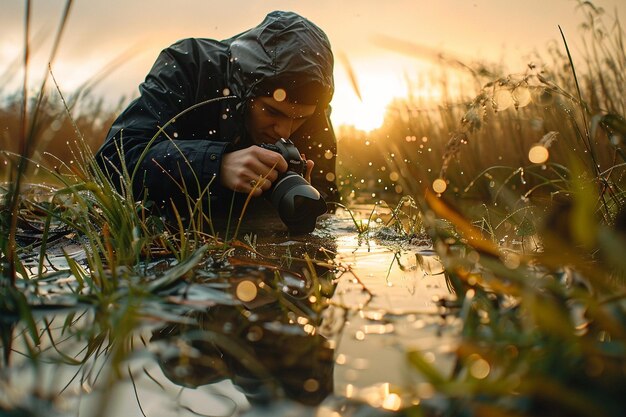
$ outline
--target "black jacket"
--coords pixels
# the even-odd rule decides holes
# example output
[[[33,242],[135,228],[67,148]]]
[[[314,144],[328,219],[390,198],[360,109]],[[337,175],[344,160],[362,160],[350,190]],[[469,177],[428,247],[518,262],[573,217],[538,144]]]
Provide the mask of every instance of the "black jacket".
[[[186,208],[186,195],[194,199],[209,184],[211,210],[218,211],[228,210],[234,193],[221,186],[219,175],[222,155],[226,152],[244,148],[251,145],[244,128],[244,118],[249,98],[264,94],[260,87],[278,76],[317,82],[325,88],[327,99],[320,103],[315,113],[291,138],[302,153],[316,162],[311,183],[328,199],[336,198],[335,169],[336,140],[329,118],[329,101],[333,91],[333,57],[328,39],[318,27],[295,13],[277,11],[269,14],[259,26],[223,41],[208,39],[184,39],[163,50],[143,83],[139,86],[140,94],[116,119],[95,159],[117,186],[125,168],[133,178],[133,192],[136,199],[154,200],[158,207],[168,209],[172,202]],[[236,193],[238,201],[246,196]],[[207,103],[203,102],[216,98],[220,99]],[[179,189],[184,182],[186,190]]]

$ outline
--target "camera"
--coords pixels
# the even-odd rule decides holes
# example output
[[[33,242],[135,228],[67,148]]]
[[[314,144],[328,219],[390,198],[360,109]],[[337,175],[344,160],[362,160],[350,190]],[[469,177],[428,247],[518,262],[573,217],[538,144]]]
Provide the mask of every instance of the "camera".
[[[291,233],[311,233],[315,228],[317,217],[327,211],[326,203],[321,194],[302,177],[306,171],[306,162],[292,141],[287,139],[279,139],[276,143],[258,145],[264,148],[281,154],[288,164],[288,168],[286,172],[280,174],[276,181],[268,191],[268,197],[283,222]]]

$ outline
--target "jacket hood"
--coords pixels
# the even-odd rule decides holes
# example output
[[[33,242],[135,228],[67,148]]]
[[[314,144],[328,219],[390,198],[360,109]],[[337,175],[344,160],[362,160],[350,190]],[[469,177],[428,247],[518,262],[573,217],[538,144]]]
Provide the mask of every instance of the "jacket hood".
[[[320,28],[305,18],[293,12],[275,11],[268,14],[260,25],[224,41],[230,45],[228,75],[230,87],[234,94],[245,100],[255,96],[271,95],[276,88],[283,88],[287,93],[287,99],[293,98],[297,101],[327,105],[334,91],[333,72],[333,56],[328,38]]]

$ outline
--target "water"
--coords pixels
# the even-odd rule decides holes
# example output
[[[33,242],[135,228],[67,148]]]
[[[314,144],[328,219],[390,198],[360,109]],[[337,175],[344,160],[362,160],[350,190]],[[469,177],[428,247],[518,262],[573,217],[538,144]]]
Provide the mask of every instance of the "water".
[[[36,415],[117,416],[121,415],[174,416],[318,416],[381,415],[417,404],[433,401],[431,388],[407,360],[408,353],[417,349],[438,370],[447,373],[452,365],[452,351],[456,342],[456,324],[436,300],[449,295],[441,264],[425,240],[413,239],[412,243],[395,239],[382,240],[357,234],[351,217],[343,211],[320,220],[320,227],[310,236],[294,238],[277,231],[264,220],[262,228],[245,224],[240,236],[255,248],[256,253],[240,249],[204,262],[193,278],[179,281],[159,293],[159,297],[142,297],[130,294],[95,307],[76,302],[76,297],[67,295],[74,283],[72,277],[53,276],[38,287],[39,299],[45,298],[47,306],[34,308],[35,325],[15,324],[9,316],[2,319],[3,347],[11,346],[10,366],[0,368],[0,408],[26,408]],[[85,257],[78,243],[65,241],[49,248],[47,270],[64,269],[61,249],[80,262]],[[146,271],[157,275],[171,266],[165,259],[146,266]],[[366,218],[372,208],[364,206],[360,218]],[[34,272],[40,267],[34,261],[26,265]],[[39,335],[38,347],[33,342],[33,334]],[[306,257],[317,260],[315,267]]]

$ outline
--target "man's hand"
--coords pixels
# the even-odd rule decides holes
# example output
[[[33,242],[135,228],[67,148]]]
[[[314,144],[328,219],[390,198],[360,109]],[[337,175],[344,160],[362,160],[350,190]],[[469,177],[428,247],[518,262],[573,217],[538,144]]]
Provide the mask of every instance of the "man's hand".
[[[301,156],[306,162],[306,170],[304,176],[305,179],[310,185],[311,181],[311,176],[314,165],[314,161],[306,159],[306,157],[304,153],[302,153]]]
[[[280,173],[285,172],[288,167],[287,163],[283,157],[278,153],[258,146],[253,146],[230,153],[223,154],[220,170],[220,174],[221,184],[227,188],[238,192],[249,193],[254,189],[253,196],[259,196],[265,191],[269,189]],[[307,161],[307,171],[309,171],[309,165]]]

